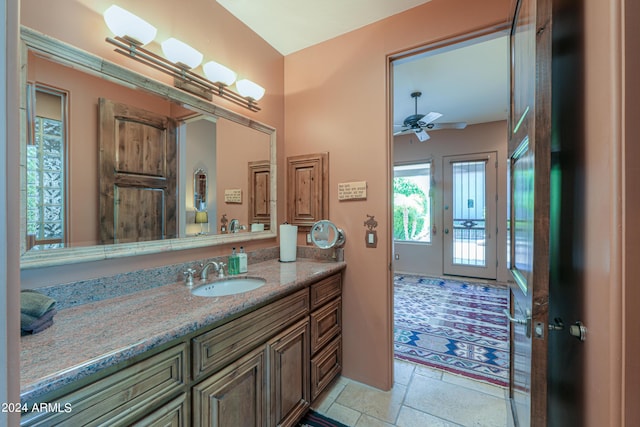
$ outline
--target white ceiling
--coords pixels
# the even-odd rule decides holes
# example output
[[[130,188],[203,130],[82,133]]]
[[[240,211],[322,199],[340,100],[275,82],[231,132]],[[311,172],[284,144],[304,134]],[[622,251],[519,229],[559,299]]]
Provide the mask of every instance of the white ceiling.
[[[265,0],[215,0],[221,5],[249,27],[283,55],[287,55],[296,51],[335,37],[430,1],[430,0]]]
[[[410,94],[415,91],[421,91],[422,95],[418,100],[418,114],[424,114],[433,111],[444,115],[434,123],[458,122],[465,121],[468,125],[506,119],[509,92],[508,77],[508,54],[507,37],[503,36],[492,40],[483,41],[470,45],[413,57],[394,64],[394,124],[402,124],[405,117],[415,113],[415,103]]]
[[[418,113],[423,114],[433,111],[444,114],[436,123],[465,121],[469,124],[480,123],[505,119],[508,100],[508,74],[507,37],[436,51],[402,60],[394,65],[394,124],[401,124],[407,116],[414,114],[414,101],[410,96],[411,92],[421,91],[422,95],[418,101]],[[215,0],[259,35],[283,55],[308,47],[425,3],[430,0],[326,0],[320,1],[298,0]]]

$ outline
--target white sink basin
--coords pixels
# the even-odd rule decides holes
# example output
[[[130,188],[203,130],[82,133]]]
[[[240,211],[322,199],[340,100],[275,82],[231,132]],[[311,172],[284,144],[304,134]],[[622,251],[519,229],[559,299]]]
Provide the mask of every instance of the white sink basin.
[[[260,278],[252,278],[242,277],[240,278],[230,278],[218,280],[208,284],[197,287],[192,290],[192,294],[197,296],[214,297],[237,294],[254,290],[264,285],[266,281]]]

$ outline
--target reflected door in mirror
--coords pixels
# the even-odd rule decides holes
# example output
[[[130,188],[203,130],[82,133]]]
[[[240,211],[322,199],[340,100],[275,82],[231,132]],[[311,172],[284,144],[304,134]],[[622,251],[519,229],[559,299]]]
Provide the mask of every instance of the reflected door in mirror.
[[[267,230],[270,228],[270,165],[268,160],[249,162],[249,224],[264,224],[264,229]]]
[[[103,244],[145,241],[176,237],[176,142],[175,123],[173,119],[145,111],[141,109],[100,98],[100,236]]]

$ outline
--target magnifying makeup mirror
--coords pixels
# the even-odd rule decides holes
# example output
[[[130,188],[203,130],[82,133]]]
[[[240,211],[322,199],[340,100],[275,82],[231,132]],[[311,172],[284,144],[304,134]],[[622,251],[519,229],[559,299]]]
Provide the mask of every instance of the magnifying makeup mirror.
[[[312,243],[316,246],[321,249],[339,248],[345,243],[346,237],[342,229],[338,228],[335,224],[328,220],[322,220],[313,224],[310,233]]]

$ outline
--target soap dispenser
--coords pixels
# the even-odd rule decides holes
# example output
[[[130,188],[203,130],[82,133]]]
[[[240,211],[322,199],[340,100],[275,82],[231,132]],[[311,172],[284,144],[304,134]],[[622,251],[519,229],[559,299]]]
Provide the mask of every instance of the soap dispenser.
[[[238,255],[238,273],[242,274],[243,273],[247,273],[248,269],[247,255],[245,252],[243,247],[241,245],[240,249],[240,253]]]
[[[238,260],[239,262],[238,256],[236,252],[236,248],[234,246],[232,249],[232,253],[229,257],[228,262],[228,271],[229,275],[237,275],[239,271]]]

